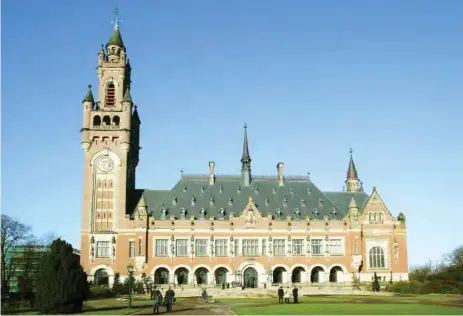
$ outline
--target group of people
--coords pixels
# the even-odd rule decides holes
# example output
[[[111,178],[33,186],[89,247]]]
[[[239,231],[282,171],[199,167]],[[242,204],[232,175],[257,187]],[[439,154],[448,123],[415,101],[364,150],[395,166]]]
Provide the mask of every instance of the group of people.
[[[292,294],[289,287],[287,287],[286,291],[284,290],[282,286],[280,286],[278,290],[279,303],[281,304],[286,303],[290,303],[291,293],[293,297],[293,301],[296,305],[298,302],[298,289],[295,285],[293,289],[292,290]]]
[[[165,293],[164,298],[160,290],[158,289],[154,292],[153,313],[154,314],[158,314],[159,316],[159,307],[162,306],[166,307],[166,312],[172,312],[172,306],[175,301],[175,292],[171,289],[170,285]]]

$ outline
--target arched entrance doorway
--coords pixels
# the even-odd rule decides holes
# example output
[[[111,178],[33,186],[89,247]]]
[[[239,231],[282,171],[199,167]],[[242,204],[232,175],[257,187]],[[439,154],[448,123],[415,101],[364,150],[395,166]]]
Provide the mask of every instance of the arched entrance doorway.
[[[325,280],[323,280],[324,276],[324,269],[318,266],[316,267],[314,267],[311,271],[311,283],[321,283]]]
[[[208,284],[208,273],[209,271],[205,268],[198,268],[195,273],[196,281],[197,284]]]
[[[189,272],[186,268],[178,268],[175,272],[175,277],[178,285],[184,285],[188,284],[188,280]]]
[[[107,271],[104,269],[100,269],[96,271],[94,275],[94,284],[97,285],[103,285],[108,286],[109,284],[109,277]]]
[[[338,266],[333,266],[335,267],[331,268],[329,278],[330,282],[336,283],[338,282],[342,282],[343,280],[343,272],[342,268]]]
[[[255,269],[250,267],[251,268],[247,268],[244,272],[244,287],[247,288],[257,288],[258,281],[258,277],[257,273]]]
[[[228,270],[225,268],[219,268],[215,270],[215,280],[216,284],[222,285],[227,283],[227,276]]]
[[[154,283],[157,284],[168,284],[169,282],[169,271],[165,268],[157,268],[154,275]]]
[[[305,272],[305,269],[301,267],[297,267],[293,269],[291,278],[291,282],[294,283],[302,283],[302,273]]]
[[[278,267],[273,270],[273,283],[283,283],[283,273],[286,272],[286,269],[282,267]]]

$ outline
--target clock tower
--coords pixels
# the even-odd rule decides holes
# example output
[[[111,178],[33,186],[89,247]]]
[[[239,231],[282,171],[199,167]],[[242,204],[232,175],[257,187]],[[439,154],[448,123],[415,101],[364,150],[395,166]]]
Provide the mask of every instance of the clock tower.
[[[116,15],[113,32],[107,44],[101,48],[98,54],[98,65],[97,69],[98,83],[97,91],[98,101],[94,99],[90,85],[83,101],[83,122],[81,146],[84,151],[84,180],[82,222],[82,244],[86,243],[92,234],[115,234],[122,224],[122,220],[127,212],[127,200],[135,186],[135,169],[138,163],[139,155],[139,133],[140,121],[136,108],[132,101],[130,89],[131,81],[131,68],[126,49],[120,31],[120,22]]]

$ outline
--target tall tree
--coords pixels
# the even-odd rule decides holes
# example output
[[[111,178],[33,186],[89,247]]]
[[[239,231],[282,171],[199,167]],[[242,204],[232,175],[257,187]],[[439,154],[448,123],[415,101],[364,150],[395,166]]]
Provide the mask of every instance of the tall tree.
[[[36,306],[41,313],[61,314],[81,311],[83,306],[83,302],[88,296],[89,292],[89,288],[86,275],[80,263],[79,258],[73,251],[72,246],[63,240],[57,239],[51,245],[49,250],[43,256],[40,263],[36,287]]]
[[[21,245],[25,244],[33,238],[30,227],[7,215],[1,214],[1,239],[0,243],[1,247],[1,289],[2,293],[9,293],[9,288],[10,282],[17,268],[17,262],[12,260],[12,252],[15,246]]]

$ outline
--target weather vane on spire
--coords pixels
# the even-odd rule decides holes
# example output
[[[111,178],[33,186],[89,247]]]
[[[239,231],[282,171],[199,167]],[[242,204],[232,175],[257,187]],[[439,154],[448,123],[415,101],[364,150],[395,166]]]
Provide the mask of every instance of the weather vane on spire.
[[[123,21],[118,18],[119,13],[118,8],[117,6],[114,10],[115,18],[115,20],[110,22],[113,24],[115,29],[119,28],[119,27],[122,22]]]

